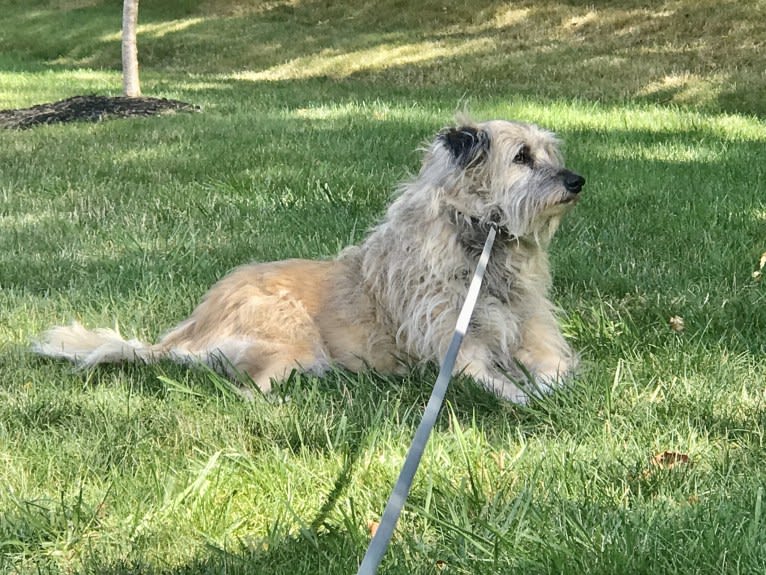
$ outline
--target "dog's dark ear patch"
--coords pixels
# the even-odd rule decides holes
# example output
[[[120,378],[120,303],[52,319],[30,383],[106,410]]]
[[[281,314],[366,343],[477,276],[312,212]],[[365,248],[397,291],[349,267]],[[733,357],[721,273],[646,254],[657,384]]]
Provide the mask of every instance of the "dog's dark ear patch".
[[[489,151],[490,141],[488,135],[484,131],[474,127],[466,126],[467,127],[453,128],[442,131],[439,136],[440,139],[451,153],[460,167],[465,168],[478,164],[486,157],[486,153]]]

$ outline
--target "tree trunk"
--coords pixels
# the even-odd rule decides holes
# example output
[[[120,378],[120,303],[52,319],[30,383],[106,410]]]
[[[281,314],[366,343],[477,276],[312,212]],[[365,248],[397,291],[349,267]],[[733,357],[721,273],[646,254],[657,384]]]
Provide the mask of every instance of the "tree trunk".
[[[141,95],[139,76],[138,59],[136,38],[137,34],[137,26],[138,8],[139,0],[123,0],[122,46],[123,93],[123,95],[130,97],[137,97]]]

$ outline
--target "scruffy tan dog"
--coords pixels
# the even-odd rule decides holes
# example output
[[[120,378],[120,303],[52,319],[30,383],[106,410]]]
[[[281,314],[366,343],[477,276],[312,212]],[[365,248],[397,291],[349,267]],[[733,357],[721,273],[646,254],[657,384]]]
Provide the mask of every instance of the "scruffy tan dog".
[[[439,133],[427,150],[420,172],[413,180],[405,183],[384,217],[361,245],[345,249],[332,261],[291,260],[246,265],[233,271],[210,290],[193,314],[152,345],[129,339],[110,329],[89,330],[77,324],[50,329],[33,348],[40,354],[65,358],[85,367],[107,362],[172,360],[187,363],[204,362],[233,375],[245,373],[264,391],[270,390],[272,380],[284,379],[294,369],[320,374],[333,364],[355,371],[368,369],[400,373],[417,362],[439,362],[448,347],[461,306],[490,225],[496,225],[499,231],[473,318],[455,367],[510,401],[523,402],[528,397],[516,384],[532,375],[543,391],[560,382],[575,367],[576,358],[560,332],[548,294],[550,282],[547,248],[563,214],[576,202],[585,179],[564,168],[557,141],[552,134],[533,125],[499,120],[447,129]]]

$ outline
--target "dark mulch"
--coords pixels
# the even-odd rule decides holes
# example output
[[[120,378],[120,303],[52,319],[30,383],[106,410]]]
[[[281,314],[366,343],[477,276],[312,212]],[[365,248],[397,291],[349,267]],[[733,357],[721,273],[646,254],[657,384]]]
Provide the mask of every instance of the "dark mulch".
[[[175,100],[160,98],[130,97],[111,97],[92,95],[78,96],[52,103],[43,104],[23,109],[0,110],[0,128],[15,129],[23,129],[42,124],[50,124],[75,121],[87,121],[94,122],[113,118],[142,117],[179,112],[194,112],[202,109],[198,106]]]

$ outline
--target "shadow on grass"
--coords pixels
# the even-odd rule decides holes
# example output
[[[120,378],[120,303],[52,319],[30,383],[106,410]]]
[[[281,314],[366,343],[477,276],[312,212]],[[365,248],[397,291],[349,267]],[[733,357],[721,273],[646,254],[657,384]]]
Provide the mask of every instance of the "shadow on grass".
[[[654,344],[664,341],[651,335],[658,318],[663,319],[671,305],[684,307],[689,332],[698,332],[703,343],[728,346],[733,352],[755,351],[764,347],[763,316],[755,316],[739,327],[741,338],[732,336],[732,307],[738,320],[761,301],[760,291],[723,286],[721,278],[748,278],[762,237],[761,200],[749,192],[751,168],[763,154],[762,141],[709,141],[715,135],[707,129],[685,131],[583,131],[562,134],[569,140],[570,163],[589,178],[589,192],[553,247],[557,289],[575,314],[595,299],[610,301],[629,314],[630,327]],[[3,286],[42,297],[62,286],[95,302],[105,302],[115,295],[127,301],[141,291],[137,277],[155,284],[163,281],[170,266],[181,277],[193,277],[202,284],[219,264],[224,269],[253,257],[248,249],[268,233],[274,245],[288,241],[299,221],[313,221],[321,229],[317,246],[348,232],[348,218],[372,221],[372,208],[361,200],[329,226],[316,211],[338,212],[338,205],[323,195],[322,186],[305,188],[306,172],[284,170],[280,177],[267,169],[275,164],[302,165],[318,160],[327,163],[319,169],[338,169],[337,156],[323,156],[323,146],[345,142],[347,156],[370,154],[368,136],[381,126],[385,134],[375,151],[396,159],[406,158],[398,143],[415,138],[424,126],[401,120],[354,119],[355,126],[331,126],[329,122],[279,117],[265,118],[269,129],[264,135],[262,116],[243,126],[256,129],[247,141],[263,152],[279,129],[287,131],[288,150],[278,157],[252,154],[253,173],[239,181],[228,174],[204,189],[181,190],[187,204],[205,205],[209,188],[217,188],[223,196],[247,195],[261,179],[270,177],[277,200],[254,205],[272,220],[269,227],[244,232],[254,237],[241,243],[237,226],[213,228],[211,233],[225,240],[205,254],[215,264],[200,271],[186,258],[166,262],[172,246],[161,244],[90,259],[84,268],[57,252],[47,223],[33,221],[8,236],[15,266],[3,269]],[[291,395],[296,409],[320,409],[304,392],[317,393],[352,422],[346,459],[317,514],[301,535],[280,534],[267,550],[229,552],[214,549],[207,558],[165,571],[127,563],[104,569],[115,573],[142,572],[193,573],[205,572],[294,573],[293,557],[308,558],[309,571],[321,572],[331,560],[342,570],[352,572],[367,538],[357,530],[345,534],[322,525],[350,482],[376,417],[400,423],[404,430],[414,430],[435,372],[427,371],[405,381],[378,380],[372,387],[338,376],[319,381],[292,380],[275,392]],[[487,430],[491,442],[492,430],[514,425],[531,434],[602,424],[596,414],[584,415],[564,392],[526,411],[509,408],[468,384],[457,383],[449,393],[457,421]],[[186,172],[190,181],[212,169],[210,163],[192,167],[194,160],[163,153],[161,145],[145,145],[165,170]],[[113,201],[119,227],[136,225],[118,217],[132,210],[162,214],[162,205],[180,205],[180,196],[160,197],[158,204],[142,203],[138,194],[129,202]],[[321,426],[299,436],[287,428],[275,440],[288,448],[330,449]],[[190,228],[206,229],[232,214],[209,209],[176,212]],[[44,412],[45,405],[35,405],[30,412],[34,420],[62,428],[73,415],[63,410]],[[692,153],[686,162],[663,160],[663,153],[674,146],[687,147]],[[97,233],[103,220],[97,211],[80,224],[89,233]],[[231,120],[216,118],[211,123],[216,134],[234,130]],[[150,226],[150,234],[162,235],[173,211]],[[665,528],[669,534],[690,524],[689,518],[671,519]],[[127,161],[126,173],[135,172],[153,161]],[[701,428],[715,427],[712,413],[702,413]],[[142,392],[150,395],[159,392],[155,383],[147,382]],[[75,135],[75,145],[84,146],[91,133]],[[152,173],[138,173],[135,183],[151,182]],[[99,371],[106,383],[117,369]],[[245,203],[233,210],[241,215],[249,206]],[[349,388],[354,401],[349,401],[343,386]],[[231,165],[247,163],[241,155]],[[135,239],[146,228],[128,234]],[[721,431],[731,423],[720,419]],[[277,254],[261,246],[262,254]],[[441,431],[450,423],[442,417]],[[307,195],[296,199],[295,189]],[[132,146],[144,141],[137,136]],[[108,287],[116,275],[120,280]]]
[[[629,3],[536,2],[513,6],[494,0],[447,6],[435,0],[403,8],[397,0],[373,4],[358,2],[332,3],[314,1],[261,3],[249,6],[224,1],[202,2],[190,0],[169,5],[158,3],[141,7],[139,47],[143,68],[148,71],[216,74],[254,83],[327,77],[405,91],[425,87],[438,91],[489,97],[496,94],[622,102],[627,98],[656,102],[699,105],[712,109],[764,115],[762,61],[756,38],[763,35],[763,6],[688,0],[660,10]],[[110,3],[96,2],[84,6],[38,2],[33,10],[21,6],[4,17],[8,61],[67,68],[120,69],[119,14]]]
[[[54,182],[33,193],[53,207],[50,212],[36,213],[24,207],[30,198],[21,196],[8,203],[8,219],[19,218],[12,234],[2,235],[3,287],[39,298],[64,290],[93,302],[139,297],[161,286],[191,285],[193,301],[228,270],[242,263],[292,257],[329,257],[348,244],[358,242],[381,213],[405,166],[415,167],[416,145],[437,130],[426,118],[397,117],[396,109],[383,121],[351,111],[328,118],[306,119],[300,113],[280,112],[248,118],[235,128],[233,118],[205,117],[208,136],[240,130],[239,149],[224,159],[205,157],[206,141],[190,137],[199,126],[187,119],[168,119],[170,138],[188,142],[180,147],[168,146],[166,138],[147,138],[143,129],[127,136],[118,155],[94,156],[86,166],[62,164],[55,154],[38,158],[43,171],[50,170]],[[589,183],[576,210],[567,218],[551,249],[557,301],[586,321],[592,295],[622,311],[628,327],[649,337],[674,314],[683,315],[687,331],[714,345],[724,339],[733,352],[763,350],[766,322],[762,314],[749,314],[762,297],[751,275],[763,250],[763,201],[751,191],[763,153],[762,141],[719,136],[712,127],[682,130],[564,131],[569,165],[586,175]],[[90,129],[56,133],[76,148],[93,146]],[[155,329],[165,329],[191,311],[193,302]],[[112,131],[96,133],[97,145],[108,145]],[[22,164],[24,150],[9,155],[10,164]],[[735,284],[721,286],[721,278],[735,278]],[[731,317],[749,319],[733,327]],[[387,158],[383,174],[379,173],[380,158]],[[72,238],[62,247],[58,237]]]
[[[89,565],[99,573],[139,573],[172,575],[190,573],[273,573],[354,572],[368,541],[365,518],[354,515],[354,508],[337,510],[338,503],[347,499],[346,490],[360,471],[361,460],[382,421],[395,422],[404,437],[411,437],[429,393],[436,371],[428,368],[404,379],[371,377],[339,372],[322,379],[294,376],[276,387],[269,401],[287,407],[289,412],[269,410],[270,402],[262,405],[268,412],[268,430],[251,427],[253,436],[267,435],[277,446],[295,453],[341,451],[346,454],[331,486],[318,487],[327,491],[316,511],[295,526],[294,521],[283,524],[276,517],[267,535],[255,541],[236,541],[226,550],[212,543],[193,560],[178,567],[161,567],[138,562],[88,559]],[[655,508],[651,501],[662,502],[667,491],[688,484],[692,494],[712,476],[746,465],[748,454],[731,453],[738,463],[726,462],[687,476],[680,472],[668,477],[647,474],[640,469],[619,469],[600,481],[627,483],[637,506],[607,505],[608,497],[586,503],[557,494],[549,498],[541,494],[534,502],[536,512],[523,522],[526,529],[560,530],[555,547],[510,535],[498,542],[505,550],[493,559],[501,569],[524,564],[530,573],[568,572],[574,560],[582,563],[582,573],[600,564],[603,573],[630,572],[654,572],[658,562],[669,561],[659,550],[679,545],[679,537],[694,547],[700,523],[713,519],[739,525],[754,503],[754,489],[742,487],[741,497],[728,493],[718,495],[706,494],[702,502],[693,501]],[[593,411],[594,401],[583,400],[585,385],[581,382],[525,409],[506,404],[459,378],[451,385],[447,399],[455,420],[442,413],[437,432],[449,433],[454,422],[485,434],[489,443],[500,449],[510,427],[528,437],[566,432],[573,436],[592,437],[602,432],[604,413]],[[387,556],[387,573],[432,573],[435,558],[451,557],[455,549],[442,549],[437,542],[395,541]],[[700,430],[732,440],[758,442],[757,438],[731,430],[746,425],[743,420],[719,419],[711,412]],[[455,527],[455,545],[467,545],[470,552],[460,560],[484,569],[489,558]],[[56,410],[55,427],[66,427],[71,419],[83,416],[62,405]],[[735,536],[725,544],[726,554],[746,554],[750,544]],[[329,444],[327,430],[339,425],[341,416],[345,424],[342,447]],[[594,557],[592,546],[619,533],[626,541],[610,543]],[[447,498],[471,498],[455,484],[438,495]],[[675,421],[701,409],[694,404],[673,412]],[[598,525],[591,545],[582,533],[583,525]],[[313,410],[315,418],[332,417],[312,429],[305,411]],[[146,390],[139,383],[135,393],[157,394],[157,388],[147,380]],[[289,420],[303,421],[300,435],[289,433]],[[470,522],[477,530],[485,527],[479,514]],[[219,387],[207,388],[201,394],[229,393]],[[425,503],[415,500],[409,507],[419,513]],[[703,550],[716,560],[716,546]],[[275,431],[286,422],[283,435]],[[549,517],[560,519],[552,528]],[[157,369],[135,367],[145,373]],[[757,530],[749,529],[751,543]],[[119,441],[133,442],[129,434]],[[587,473],[604,473],[603,467]],[[326,520],[335,511],[333,522]],[[645,571],[634,571],[642,564]]]

